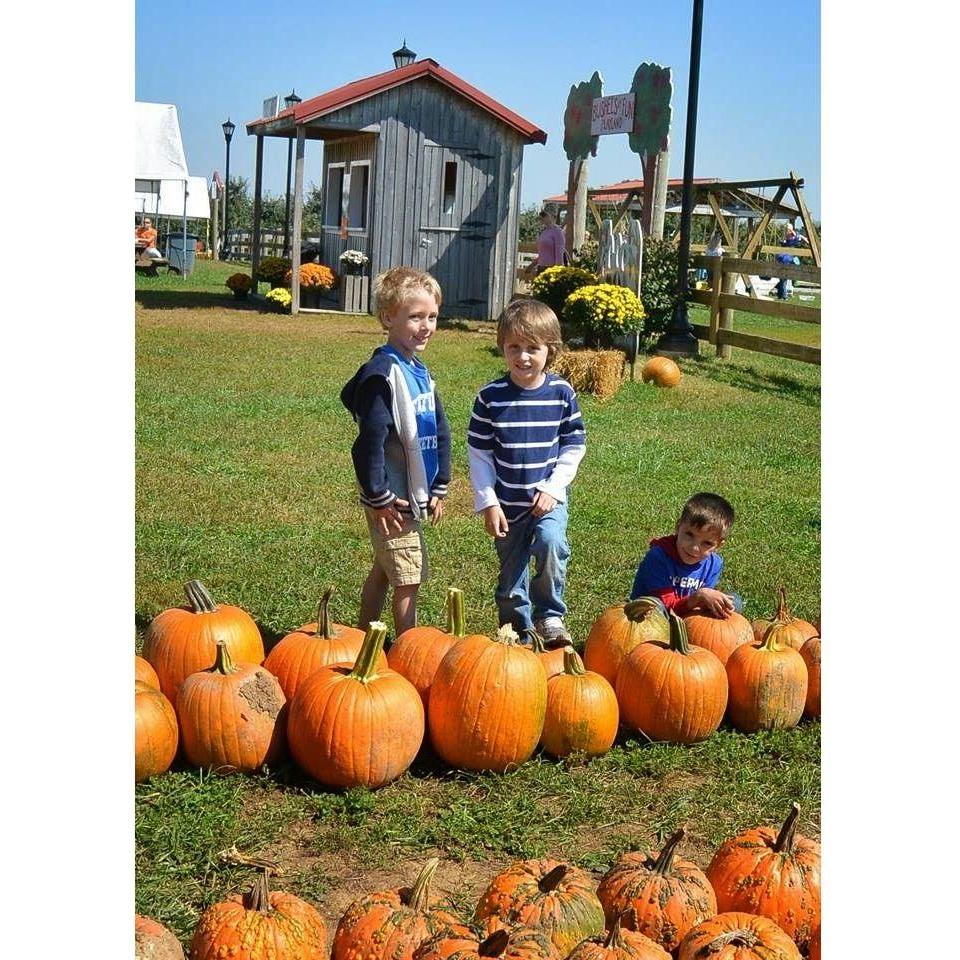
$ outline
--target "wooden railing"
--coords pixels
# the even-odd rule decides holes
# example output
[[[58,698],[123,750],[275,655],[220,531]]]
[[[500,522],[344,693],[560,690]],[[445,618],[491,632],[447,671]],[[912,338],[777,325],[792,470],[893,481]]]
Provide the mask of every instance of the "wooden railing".
[[[692,265],[706,268],[710,275],[710,289],[689,291],[688,300],[708,307],[710,311],[709,325],[692,324],[697,337],[716,345],[718,357],[729,358],[732,346],[820,365],[821,347],[773,339],[734,331],[732,325],[734,310],[805,323],[820,324],[821,309],[784,301],[776,301],[735,294],[736,275],[758,275],[760,269],[771,276],[820,284],[820,267],[800,266],[724,257],[691,257]]]

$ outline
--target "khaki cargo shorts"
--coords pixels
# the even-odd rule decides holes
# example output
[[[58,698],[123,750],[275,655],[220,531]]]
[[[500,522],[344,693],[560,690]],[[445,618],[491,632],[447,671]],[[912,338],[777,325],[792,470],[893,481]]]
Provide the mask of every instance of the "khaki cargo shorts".
[[[429,570],[426,547],[420,522],[409,515],[403,513],[403,526],[400,532],[385,537],[376,525],[374,512],[364,506],[364,511],[373,548],[375,564],[381,568],[386,576],[390,585],[394,587],[419,584],[429,579]]]

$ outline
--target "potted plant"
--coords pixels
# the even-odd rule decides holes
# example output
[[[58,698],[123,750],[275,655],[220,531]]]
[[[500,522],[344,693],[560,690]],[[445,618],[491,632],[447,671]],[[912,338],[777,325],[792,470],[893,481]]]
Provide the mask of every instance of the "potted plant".
[[[239,300],[246,300],[252,285],[252,278],[247,274],[237,272],[226,279],[225,284],[232,292],[235,298]]]
[[[268,256],[263,258],[258,265],[258,279],[269,283],[272,288],[280,287],[284,285],[286,275],[290,273],[291,262],[288,258]]]
[[[585,285],[574,291],[566,298],[563,308],[563,318],[566,323],[582,328],[587,346],[608,346],[613,339],[641,328],[645,313],[643,305],[637,296],[629,288],[609,283]]]
[[[309,308],[319,308],[322,294],[335,286],[337,279],[336,274],[327,266],[322,264],[306,263],[299,266],[300,305]],[[292,272],[288,270],[285,277],[287,284],[292,283]]]
[[[369,278],[366,274],[365,268],[370,259],[362,251],[355,249],[348,249],[341,254],[339,260],[344,276],[340,289],[339,302],[340,308],[346,312],[367,312],[369,296]]]
[[[339,260],[343,273],[351,276],[363,274],[364,268],[370,259],[361,251],[356,249],[350,249],[345,251],[340,255]]]
[[[278,312],[285,312],[289,310],[292,302],[292,295],[286,288],[278,286],[270,290],[265,297],[266,301]]]

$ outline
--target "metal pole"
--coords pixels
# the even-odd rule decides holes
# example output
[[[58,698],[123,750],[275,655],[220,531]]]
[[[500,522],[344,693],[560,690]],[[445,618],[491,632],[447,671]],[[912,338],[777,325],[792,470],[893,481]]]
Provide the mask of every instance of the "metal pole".
[[[229,187],[230,165],[230,139],[226,139],[226,174],[224,186],[224,224],[223,259],[228,261],[230,257],[229,248]]]
[[[292,155],[293,141],[291,137],[288,141],[288,154],[287,159],[286,182],[285,222],[284,234],[283,257],[289,256],[290,248],[290,190]]]
[[[687,355],[698,355],[699,344],[689,320],[686,297],[688,292],[688,269],[690,246],[690,232],[693,204],[693,180],[703,10],[703,0],[694,0],[688,97],[686,124],[684,165],[680,234],[680,245],[678,253],[678,299],[670,329],[658,341],[656,346],[657,352]]]

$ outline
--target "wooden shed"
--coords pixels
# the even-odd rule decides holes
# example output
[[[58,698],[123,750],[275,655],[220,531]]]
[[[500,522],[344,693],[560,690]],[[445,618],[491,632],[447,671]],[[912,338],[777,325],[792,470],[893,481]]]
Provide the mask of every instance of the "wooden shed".
[[[370,258],[370,276],[399,264],[430,271],[443,288],[442,315],[481,319],[496,317],[513,296],[516,265],[523,146],[547,141],[545,132],[432,60],[422,59],[306,99],[272,117],[248,122],[247,133],[257,137],[254,224],[254,276],[257,270],[263,137],[296,138],[296,157],[292,237],[300,238],[305,141],[323,140],[324,219],[321,260],[340,273],[339,256],[347,249],[359,249]],[[299,243],[292,243],[291,253],[298,267]],[[294,288],[293,310],[299,310],[298,291]]]

